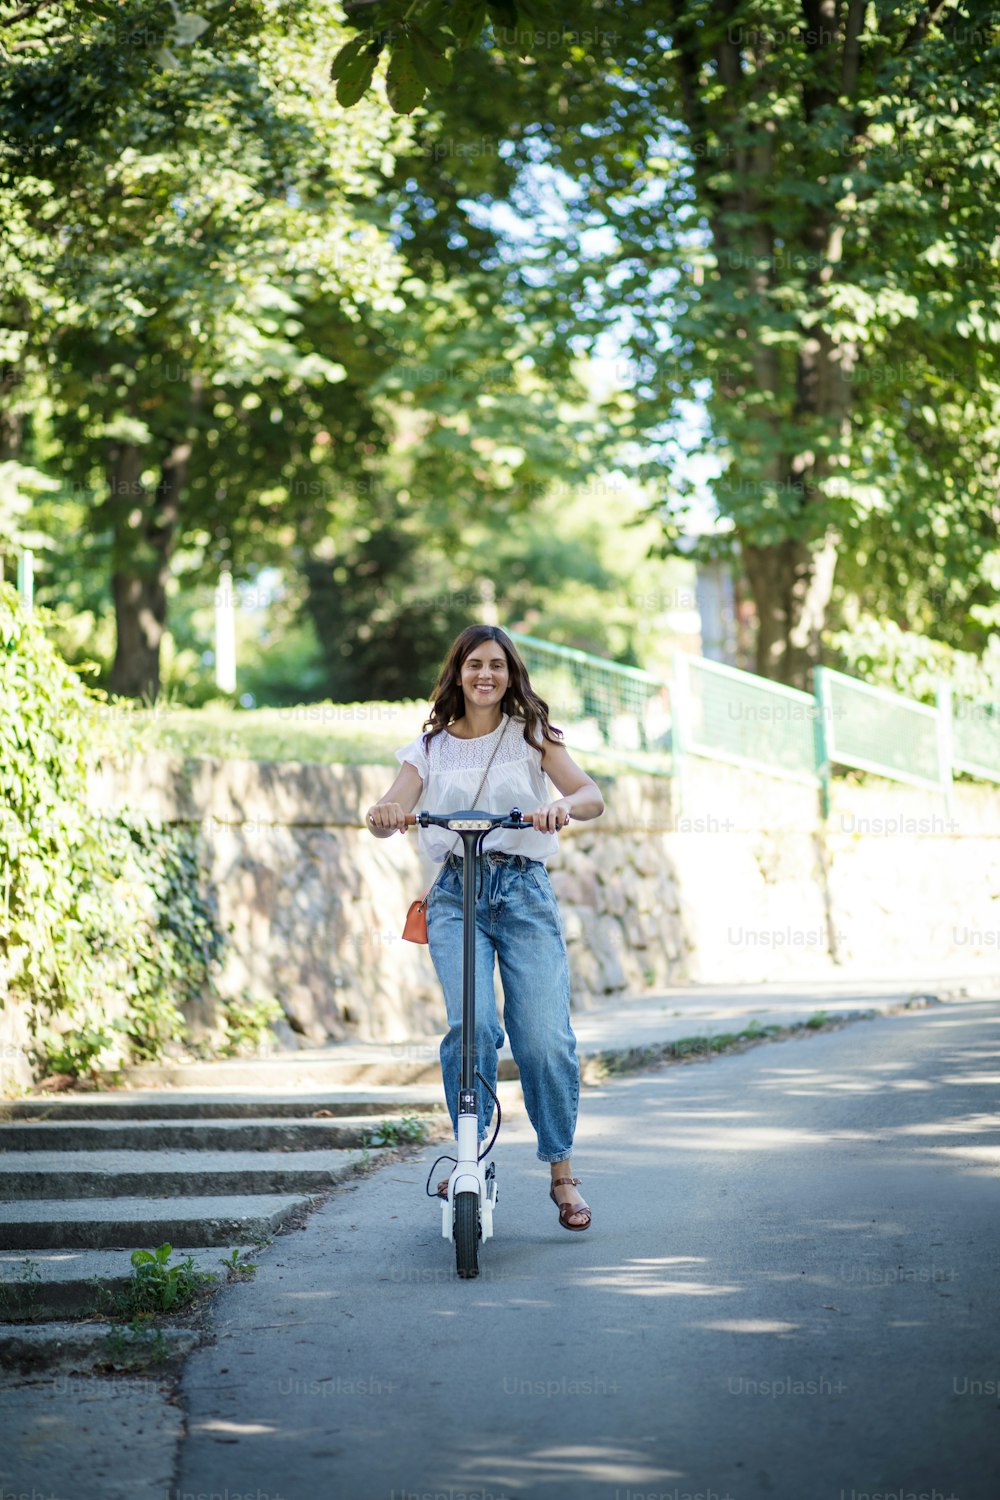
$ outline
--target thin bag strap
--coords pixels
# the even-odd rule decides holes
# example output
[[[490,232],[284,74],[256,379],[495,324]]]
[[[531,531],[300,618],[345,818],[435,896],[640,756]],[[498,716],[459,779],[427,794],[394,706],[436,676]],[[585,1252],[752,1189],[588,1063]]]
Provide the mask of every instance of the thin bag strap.
[[[481,794],[494,759],[506,735],[510,722],[509,714],[504,727],[490,757],[472,802],[473,807]],[[446,863],[442,861],[441,867],[435,879],[424,898],[425,902],[431,890],[443,873]],[[457,848],[460,839],[456,838],[456,842],[452,852]]]

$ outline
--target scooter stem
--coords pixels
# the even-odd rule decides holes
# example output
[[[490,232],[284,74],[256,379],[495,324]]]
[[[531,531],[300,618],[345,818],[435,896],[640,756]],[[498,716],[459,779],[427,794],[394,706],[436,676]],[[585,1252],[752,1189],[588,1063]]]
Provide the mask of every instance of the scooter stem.
[[[476,1112],[475,1089],[476,1055],[476,1000],[475,993],[476,961],[476,888],[478,873],[478,861],[475,848],[480,832],[472,830],[462,832],[464,848],[463,871],[463,989],[462,1050],[460,1084],[459,1113]],[[473,1099],[467,1100],[464,1096],[473,1090]]]

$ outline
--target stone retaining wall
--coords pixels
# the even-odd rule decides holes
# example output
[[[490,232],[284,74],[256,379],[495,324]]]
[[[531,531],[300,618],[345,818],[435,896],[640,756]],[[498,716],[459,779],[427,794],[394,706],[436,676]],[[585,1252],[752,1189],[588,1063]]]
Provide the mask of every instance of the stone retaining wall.
[[[688,760],[682,784],[636,774],[601,780],[608,811],[599,821],[571,824],[548,868],[563,912],[577,1009],[683,982],[738,982],[842,974],[846,965],[873,975],[947,969],[1000,972],[1000,790],[976,785],[958,786],[950,816],[939,796],[889,784],[837,785],[825,825],[813,789],[717,764]],[[399,938],[408,903],[433,879],[434,867],[422,868],[413,834],[376,841],[361,826],[363,811],[392,781],[391,768],[196,761],[158,754],[100,772],[90,788],[93,807],[130,806],[160,819],[199,822],[203,833],[205,879],[217,888],[222,923],[232,925],[222,991],[280,998],[295,1036],[311,1045],[332,1038],[389,1041],[439,1033],[440,993],[427,950]]]

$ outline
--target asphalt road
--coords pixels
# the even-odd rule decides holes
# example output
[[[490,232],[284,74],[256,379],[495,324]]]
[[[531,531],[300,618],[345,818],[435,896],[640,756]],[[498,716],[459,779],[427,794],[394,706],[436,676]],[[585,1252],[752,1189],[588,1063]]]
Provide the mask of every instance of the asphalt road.
[[[1000,1240],[1000,1001],[943,1004],[709,1062],[663,1068],[583,1092],[575,1166],[595,1215],[588,1233],[562,1231],[524,1118],[503,1129],[496,1238],[483,1248],[480,1280],[458,1281],[436,1207],[422,1192],[433,1151],[338,1192],[302,1231],[275,1241],[252,1284],[224,1289],[214,1307],[215,1342],[190,1358],[182,1384],[188,1426],[169,1500],[390,1500],[528,1497],[532,1500],[869,1500],[996,1500],[1000,1492]]]

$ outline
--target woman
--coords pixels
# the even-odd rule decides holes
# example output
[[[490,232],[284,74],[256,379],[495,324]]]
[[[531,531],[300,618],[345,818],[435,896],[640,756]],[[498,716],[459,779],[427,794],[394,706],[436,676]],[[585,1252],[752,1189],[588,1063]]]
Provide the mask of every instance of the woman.
[[[406,831],[405,815],[421,803],[440,813],[476,805],[495,812],[519,806],[533,831],[493,830],[483,842],[484,878],[477,896],[476,932],[477,1068],[491,1086],[496,1088],[497,1054],[505,1039],[491,998],[498,958],[504,993],[504,1019],[519,1072],[526,1109],[538,1140],[538,1158],[551,1164],[550,1194],[565,1228],[579,1232],[590,1226],[591,1208],[576,1194],[571,1158],[579,1098],[579,1066],[569,1012],[569,974],[562,920],[544,863],[558,847],[556,834],[572,819],[600,817],[605,805],[597,784],[576,765],[548,721],[548,705],[532,691],[526,669],[508,635],[496,626],[474,625],[462,632],[453,644],[434,691],[432,711],[422,736],[395,752],[402,769],[386,795],[367,812],[367,824],[377,838]],[[423,851],[442,868],[426,907],[429,951],[444,993],[449,1029],[440,1050],[445,1092],[456,1133],[460,1064],[462,989],[462,842],[443,828],[419,830]],[[479,1137],[485,1139],[493,1103],[485,1093],[480,1102]],[[562,795],[550,801],[546,775]],[[447,1178],[437,1189],[447,1197]]]

